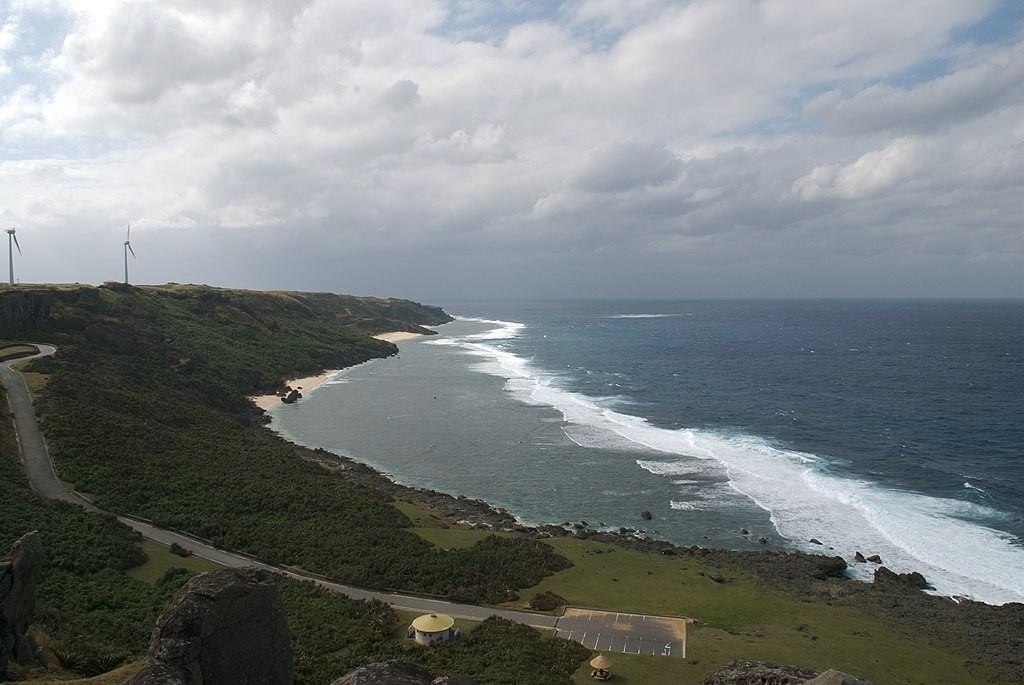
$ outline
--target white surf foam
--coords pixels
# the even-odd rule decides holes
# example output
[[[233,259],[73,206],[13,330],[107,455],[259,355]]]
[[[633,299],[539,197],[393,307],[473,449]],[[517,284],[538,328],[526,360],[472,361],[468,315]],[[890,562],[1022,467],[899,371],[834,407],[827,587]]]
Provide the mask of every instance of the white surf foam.
[[[677,314],[658,313],[641,313],[637,314],[621,314],[602,317],[608,319],[642,319],[665,318],[677,317],[681,315]]]
[[[637,460],[639,467],[665,477],[725,475],[729,486],[766,510],[779,534],[812,552],[821,548],[807,544],[813,536],[852,562],[855,552],[880,555],[887,567],[900,572],[915,570],[923,573],[939,594],[965,596],[995,604],[1024,601],[1024,549],[1015,537],[970,520],[999,513],[969,503],[890,489],[830,472],[828,463],[817,456],[777,447],[760,438],[688,429],[671,430],[655,427],[642,418],[617,412],[602,401],[560,388],[556,375],[541,371],[529,361],[488,342],[519,336],[526,326],[512,322],[472,319],[476,322],[494,324],[495,329],[469,336],[436,340],[433,344],[457,346],[479,359],[475,369],[506,379],[506,389],[522,402],[550,406],[563,413],[567,436],[583,447],[617,447],[628,444],[661,453],[660,458]],[[854,576],[870,579],[874,565],[853,563],[850,570]],[[698,506],[693,502],[685,502],[687,508]]]
[[[707,507],[704,503],[697,501],[684,501],[670,500],[670,509],[684,511],[701,511],[707,509]]]

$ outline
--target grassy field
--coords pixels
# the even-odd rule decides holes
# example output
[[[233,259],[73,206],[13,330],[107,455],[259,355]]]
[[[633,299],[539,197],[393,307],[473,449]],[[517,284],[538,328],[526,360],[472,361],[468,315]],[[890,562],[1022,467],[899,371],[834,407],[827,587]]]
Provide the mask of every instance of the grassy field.
[[[453,527],[448,529],[434,528],[413,528],[414,532],[430,542],[440,549],[455,549],[468,548],[485,538],[492,535],[505,538],[514,537],[515,534]]]
[[[21,344],[8,344],[4,345],[0,344],[0,361],[36,354],[40,350],[33,345]]]
[[[993,678],[971,674],[963,658],[915,636],[903,634],[859,610],[797,599],[759,585],[752,577],[728,572],[725,583],[715,583],[700,573],[718,570],[691,559],[655,555],[574,539],[556,539],[548,543],[574,563],[574,567],[548,577],[508,606],[525,606],[535,593],[549,590],[566,598],[572,605],[641,613],[690,617],[699,621],[688,630],[687,659],[609,655],[618,666],[613,668],[618,683],[696,683],[730,661],[744,659],[769,661],[818,669],[837,668],[882,684],[967,684],[995,682]],[[589,682],[589,668],[581,666],[576,682]]]
[[[391,504],[407,517],[414,528],[444,528],[448,525],[440,515],[424,506],[401,500],[396,500]]]
[[[167,570],[174,567],[181,568],[197,573],[220,569],[223,566],[196,556],[182,557],[171,553],[168,547],[146,539],[142,544],[143,551],[147,557],[147,562],[126,571],[127,576],[154,586]]]
[[[422,505],[401,500],[397,500],[391,504],[409,519],[412,531],[424,539],[430,542],[437,548],[447,550],[468,548],[491,535],[508,538],[516,536],[514,534],[469,528],[450,523],[437,513]]]
[[[524,609],[538,592],[550,591],[568,599],[570,605],[647,614],[688,617],[699,621],[688,630],[688,660],[610,654],[619,665],[614,682],[658,685],[662,683],[696,683],[731,660],[745,659],[770,661],[821,669],[838,668],[880,683],[906,684],[943,683],[951,685],[996,682],[969,672],[964,659],[922,639],[897,632],[891,626],[856,609],[803,600],[761,586],[752,575],[723,570],[695,560],[637,552],[602,543],[566,538],[547,541],[554,549],[574,563],[573,567],[548,577],[534,587],[521,591],[519,599],[505,606]],[[441,548],[468,546],[488,535],[487,531],[455,528],[416,527],[415,532]],[[584,665],[577,674],[577,682],[589,682],[589,668]],[[715,572],[726,577],[726,583],[715,583],[703,574]]]

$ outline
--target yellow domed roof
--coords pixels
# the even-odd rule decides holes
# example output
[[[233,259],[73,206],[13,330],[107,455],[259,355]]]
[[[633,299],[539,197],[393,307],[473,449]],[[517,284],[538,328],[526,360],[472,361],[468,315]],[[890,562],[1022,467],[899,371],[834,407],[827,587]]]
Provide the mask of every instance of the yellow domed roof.
[[[423,615],[415,619],[412,623],[414,629],[420,632],[427,633],[435,633],[442,632],[451,628],[454,624],[454,619],[450,616],[443,614],[431,614],[427,615]]]

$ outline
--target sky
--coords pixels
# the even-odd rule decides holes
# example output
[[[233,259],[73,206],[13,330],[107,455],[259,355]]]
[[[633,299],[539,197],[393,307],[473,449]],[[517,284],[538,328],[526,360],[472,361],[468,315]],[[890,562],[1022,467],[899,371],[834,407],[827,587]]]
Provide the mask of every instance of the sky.
[[[23,282],[90,282],[122,279],[125,227],[132,224],[133,282],[192,282],[235,287],[333,291],[419,299],[599,297],[646,298],[773,297],[1024,297],[1024,3],[1019,0],[570,0],[563,2],[512,0],[0,0],[0,227],[16,227],[24,254],[16,257],[16,276]]]

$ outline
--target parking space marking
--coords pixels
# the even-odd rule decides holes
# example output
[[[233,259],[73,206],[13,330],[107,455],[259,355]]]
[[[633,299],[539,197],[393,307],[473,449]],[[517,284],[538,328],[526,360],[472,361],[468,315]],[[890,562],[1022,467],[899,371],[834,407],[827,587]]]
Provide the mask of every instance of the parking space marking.
[[[556,624],[556,637],[576,641],[593,650],[632,654],[686,658],[686,620],[681,618],[653,616],[620,612],[604,612],[586,609],[568,608]]]

